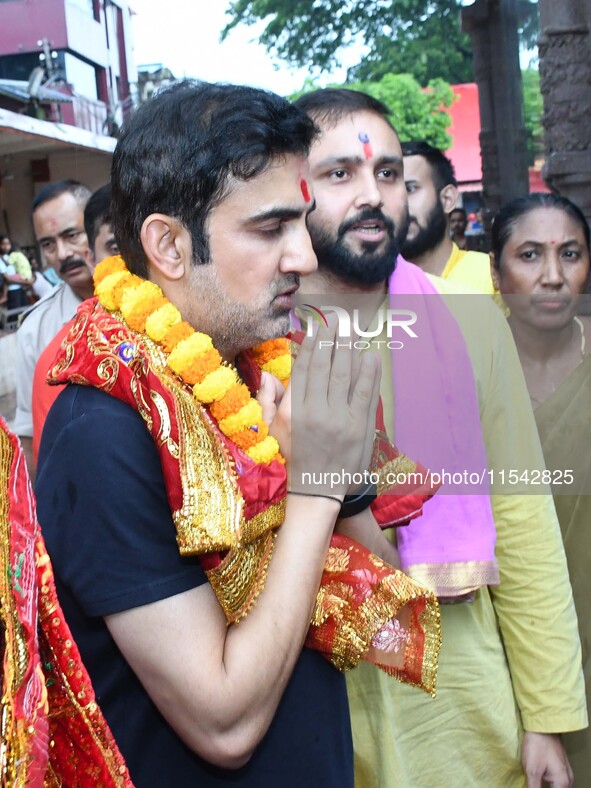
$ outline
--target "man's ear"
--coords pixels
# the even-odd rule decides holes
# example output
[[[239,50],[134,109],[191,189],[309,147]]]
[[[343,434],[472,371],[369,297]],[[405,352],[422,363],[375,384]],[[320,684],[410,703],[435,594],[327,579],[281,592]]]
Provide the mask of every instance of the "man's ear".
[[[182,223],[176,218],[163,214],[156,213],[148,216],[143,222],[140,234],[141,242],[150,265],[154,267],[164,278],[172,281],[181,279],[190,265],[191,257],[191,246],[190,235]]]
[[[445,214],[449,215],[456,206],[459,194],[457,187],[451,184],[447,184],[440,192],[440,200]]]

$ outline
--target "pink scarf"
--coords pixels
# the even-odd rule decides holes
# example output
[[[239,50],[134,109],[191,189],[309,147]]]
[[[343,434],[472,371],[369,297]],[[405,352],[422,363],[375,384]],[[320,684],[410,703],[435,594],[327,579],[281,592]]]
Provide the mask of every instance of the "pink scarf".
[[[393,351],[392,363],[395,407],[395,437],[395,442],[402,452],[416,458],[433,472],[462,473],[462,483],[449,483],[444,480],[442,487],[424,510],[423,515],[406,528],[398,529],[397,536],[403,570],[444,598],[464,597],[481,586],[498,584],[499,576],[494,554],[496,535],[490,500],[486,455],[473,370],[460,328],[433,284],[421,269],[399,256],[396,269],[389,282],[390,308],[413,310],[418,316],[412,327],[418,338],[404,341],[404,349]],[[478,475],[477,483],[463,483],[465,473]]]

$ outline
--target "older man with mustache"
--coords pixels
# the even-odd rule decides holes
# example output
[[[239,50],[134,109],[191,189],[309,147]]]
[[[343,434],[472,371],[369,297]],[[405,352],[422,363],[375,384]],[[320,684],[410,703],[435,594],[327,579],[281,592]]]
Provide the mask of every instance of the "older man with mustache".
[[[63,281],[25,313],[25,319],[17,334],[17,406],[14,427],[22,442],[30,472],[33,470],[32,455],[33,422],[32,417],[32,389],[35,366],[42,352],[62,326],[74,316],[79,303],[93,295],[92,273],[88,266],[90,255],[87,236],[84,227],[84,209],[92,192],[88,187],[74,180],[63,180],[47,184],[34,198],[32,204],[32,216],[35,236],[45,260]]]

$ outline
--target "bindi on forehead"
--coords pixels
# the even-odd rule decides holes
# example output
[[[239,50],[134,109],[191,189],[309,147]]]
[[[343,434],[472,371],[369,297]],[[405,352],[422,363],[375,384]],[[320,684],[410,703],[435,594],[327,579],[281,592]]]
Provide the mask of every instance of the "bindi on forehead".
[[[370,159],[373,155],[373,152],[369,136],[367,133],[361,132],[358,135],[358,139],[362,144],[363,148],[363,152],[366,159]]]
[[[305,178],[300,178],[300,187],[302,195],[306,203],[308,203],[311,201],[311,197],[309,189],[308,184]]]
[[[310,189],[305,174],[307,172],[307,168],[301,162],[297,168],[297,177],[299,180],[299,184],[302,195],[306,203],[311,202],[311,198]]]

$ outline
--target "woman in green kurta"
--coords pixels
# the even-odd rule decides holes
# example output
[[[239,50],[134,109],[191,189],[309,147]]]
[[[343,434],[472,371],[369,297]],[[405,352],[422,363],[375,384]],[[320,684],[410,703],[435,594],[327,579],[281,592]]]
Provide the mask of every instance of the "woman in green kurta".
[[[513,332],[532,403],[547,466],[552,476],[554,499],[565,547],[581,636],[587,703],[591,707],[591,559],[589,555],[589,533],[591,518],[591,319],[577,316],[589,277],[590,259],[589,228],[582,213],[568,200],[551,195],[534,195],[511,202],[500,213],[493,224],[493,277],[510,310],[509,322]],[[591,786],[591,728],[563,736],[563,740],[575,777],[574,786]]]

